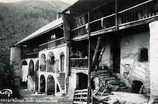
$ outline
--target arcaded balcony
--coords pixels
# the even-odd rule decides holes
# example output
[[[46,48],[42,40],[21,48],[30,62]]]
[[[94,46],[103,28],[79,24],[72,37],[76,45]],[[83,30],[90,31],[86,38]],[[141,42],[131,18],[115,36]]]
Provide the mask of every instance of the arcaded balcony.
[[[110,12],[104,11],[103,8],[99,8],[96,13],[96,10],[91,12],[90,13],[90,19],[89,23],[91,35],[94,35],[101,34],[109,32],[116,31],[116,29],[123,29],[138,25],[149,23],[152,19],[158,16],[158,2],[155,0],[142,0],[142,2],[136,3],[130,3],[130,6],[123,4],[120,3],[119,6],[120,6],[116,12],[114,4],[113,7],[115,9],[110,10]],[[75,21],[74,25],[73,23],[72,36],[73,34],[72,38],[79,37],[83,37],[87,35],[88,35],[87,30],[88,23],[87,18],[87,14],[82,16],[78,16],[81,18],[74,19]],[[101,14],[97,14],[99,10],[101,11],[103,11],[99,13]]]

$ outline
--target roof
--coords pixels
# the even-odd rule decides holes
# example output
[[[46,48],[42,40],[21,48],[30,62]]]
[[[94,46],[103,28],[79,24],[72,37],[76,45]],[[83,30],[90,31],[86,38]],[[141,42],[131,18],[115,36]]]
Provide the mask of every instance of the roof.
[[[58,18],[60,19],[55,20],[44,26],[39,29],[33,33],[23,39],[15,44],[16,45],[22,44],[22,43],[30,40],[39,36],[40,36],[51,29],[54,29],[59,26],[63,23],[63,19],[62,18]]]
[[[66,9],[61,13],[63,13],[69,10],[73,10],[76,14],[78,12],[79,13],[94,9],[95,8],[100,5],[107,4],[111,2],[114,2],[116,0],[78,0],[78,1]]]
[[[91,11],[101,6],[106,5],[112,5],[109,3],[115,3],[115,0],[79,0],[76,2],[72,5],[71,5],[66,9],[61,12],[63,13],[67,13],[65,12],[70,11],[72,14],[79,15],[82,13],[86,12],[90,10]],[[118,9],[121,9],[122,7],[123,4],[127,9],[129,7],[145,1],[148,1],[146,0],[117,0],[118,5]],[[107,9],[113,9],[108,7],[107,7]],[[112,7],[115,8],[115,7],[116,6]]]

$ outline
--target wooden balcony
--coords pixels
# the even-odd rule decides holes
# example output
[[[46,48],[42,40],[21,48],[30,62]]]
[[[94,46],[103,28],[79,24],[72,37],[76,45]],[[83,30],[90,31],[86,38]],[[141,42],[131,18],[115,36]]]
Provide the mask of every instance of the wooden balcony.
[[[70,58],[70,67],[76,69],[83,69],[81,70],[86,69],[88,68],[88,59],[86,58]]]
[[[39,46],[40,47],[40,51],[41,50],[53,47],[57,46],[61,44],[65,43],[65,41],[64,37],[60,38],[44,43]]]
[[[152,19],[158,16],[158,9],[156,9],[156,4],[154,3],[158,3],[156,0],[148,0],[146,1],[141,3],[133,6],[129,8],[122,10],[121,10],[116,13],[111,14],[89,22],[90,30],[92,36],[95,35],[102,34],[114,31],[116,31],[118,28],[119,30],[127,28],[134,26],[145,24],[149,23]],[[77,40],[80,37],[86,38],[87,34],[87,30],[86,29],[87,23],[84,24],[79,26],[72,29],[72,34],[73,34],[72,38],[75,39],[78,37]]]
[[[38,55],[39,49],[37,48],[26,48],[28,49],[23,49],[22,52],[22,58],[27,58],[34,57],[38,57]]]

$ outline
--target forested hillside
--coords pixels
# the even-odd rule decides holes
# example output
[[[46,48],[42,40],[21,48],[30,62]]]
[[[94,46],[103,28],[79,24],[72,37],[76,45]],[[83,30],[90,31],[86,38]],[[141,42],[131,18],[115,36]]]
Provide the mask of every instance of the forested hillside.
[[[64,9],[69,5],[65,3],[58,0],[41,0],[43,1],[37,0],[23,0],[25,1],[10,3],[0,3],[0,74],[3,74],[1,75],[0,76],[0,80],[4,79],[5,73],[8,69],[10,52],[10,46],[12,45],[23,38],[40,28],[40,27],[45,25],[55,19],[56,17],[57,12],[59,12]]]

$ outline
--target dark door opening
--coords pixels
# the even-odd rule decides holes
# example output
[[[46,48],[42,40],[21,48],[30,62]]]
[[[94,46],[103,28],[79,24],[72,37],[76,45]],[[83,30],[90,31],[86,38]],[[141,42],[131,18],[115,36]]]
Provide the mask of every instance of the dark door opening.
[[[135,93],[140,93],[141,87],[142,89],[143,83],[140,81],[133,81],[132,86],[132,92]]]
[[[50,76],[49,74],[47,81],[47,94],[50,95],[55,95],[55,81],[53,77],[54,76]]]
[[[120,71],[120,37],[118,36],[114,36],[110,39],[112,40],[111,43],[111,51],[113,66],[112,64],[113,70],[114,73],[119,73]]]
[[[82,73],[78,73],[77,76],[77,85],[76,89],[78,90],[87,89],[88,85],[88,76],[87,75]]]
[[[44,93],[45,91],[45,86],[46,82],[45,84],[45,79],[44,75],[41,75],[40,80],[40,92]]]

